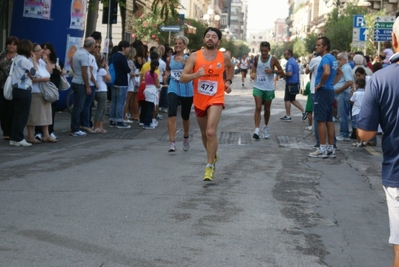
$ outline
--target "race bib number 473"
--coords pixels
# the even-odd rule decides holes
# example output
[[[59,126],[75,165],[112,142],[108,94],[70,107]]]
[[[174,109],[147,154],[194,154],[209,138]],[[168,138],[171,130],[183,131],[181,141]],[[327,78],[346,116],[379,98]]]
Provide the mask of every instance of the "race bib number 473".
[[[198,83],[198,92],[205,95],[212,96],[216,94],[217,93],[218,83],[218,82],[206,80],[199,80]]]

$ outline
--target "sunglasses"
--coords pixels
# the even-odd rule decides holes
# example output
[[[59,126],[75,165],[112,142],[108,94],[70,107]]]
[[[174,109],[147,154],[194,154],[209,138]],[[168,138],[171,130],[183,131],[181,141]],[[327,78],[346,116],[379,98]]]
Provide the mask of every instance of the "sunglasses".
[[[95,46],[95,48],[101,48],[101,46]]]

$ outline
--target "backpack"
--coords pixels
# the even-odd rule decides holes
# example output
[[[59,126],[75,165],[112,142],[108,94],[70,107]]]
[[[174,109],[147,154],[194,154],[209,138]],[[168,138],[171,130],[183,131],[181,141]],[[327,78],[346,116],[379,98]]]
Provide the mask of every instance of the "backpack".
[[[111,77],[111,81],[107,84],[112,85],[115,83],[116,75],[114,66],[113,61],[114,56],[111,57],[111,62],[109,66],[109,72]]]

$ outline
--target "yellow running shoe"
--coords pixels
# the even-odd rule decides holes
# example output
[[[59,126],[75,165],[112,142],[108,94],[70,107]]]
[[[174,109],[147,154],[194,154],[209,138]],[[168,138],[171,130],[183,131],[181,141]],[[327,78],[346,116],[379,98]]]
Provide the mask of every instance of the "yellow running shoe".
[[[208,165],[205,169],[204,177],[204,181],[211,181],[213,180],[214,172],[214,168],[213,168],[209,166]]]

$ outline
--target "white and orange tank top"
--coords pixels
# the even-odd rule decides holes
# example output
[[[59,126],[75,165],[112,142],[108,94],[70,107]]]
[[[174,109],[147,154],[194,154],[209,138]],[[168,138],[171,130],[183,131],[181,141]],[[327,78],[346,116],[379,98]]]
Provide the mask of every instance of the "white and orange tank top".
[[[205,75],[199,78],[195,79],[193,83],[194,87],[194,95],[193,102],[195,107],[201,110],[206,110],[210,105],[217,104],[224,104],[225,85],[223,78],[223,73],[225,68],[224,63],[224,55],[222,52],[218,51],[215,59],[211,61],[208,61],[204,58],[202,49],[196,52],[196,61],[193,72],[197,72],[201,67],[205,67]]]

